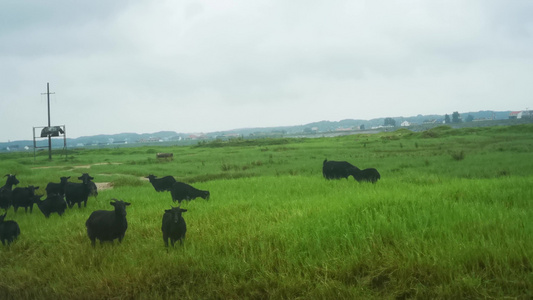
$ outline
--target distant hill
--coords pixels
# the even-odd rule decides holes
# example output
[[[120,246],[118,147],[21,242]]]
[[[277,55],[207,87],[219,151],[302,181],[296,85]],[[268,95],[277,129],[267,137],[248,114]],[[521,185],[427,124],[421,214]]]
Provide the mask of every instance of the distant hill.
[[[310,132],[319,133],[326,133],[346,129],[346,130],[357,129],[362,125],[366,130],[383,125],[386,117],[367,120],[348,119],[337,121],[320,121],[302,125],[259,128],[245,128],[199,134],[184,133],[180,133],[172,131],[163,131],[152,133],[133,133],[105,134],[75,138],[66,138],[67,148],[88,147],[95,146],[132,145],[168,142],[173,142],[177,144],[189,144],[196,143],[196,139],[203,139],[226,138],[235,136],[251,138],[269,136],[273,137],[282,136],[293,136]],[[442,124],[445,115],[419,115],[408,117],[390,117],[396,121],[396,126],[399,127],[402,122],[406,121],[413,124],[423,124],[427,123]],[[470,114],[474,120],[507,120],[511,111],[480,111],[476,112],[459,113],[461,117],[464,121]],[[19,151],[33,149],[33,140],[22,140],[4,143],[0,143],[0,151]],[[54,149],[62,148],[64,144],[64,139],[56,137],[52,139],[52,145]],[[39,139],[37,142],[37,147],[47,148],[47,139]],[[449,113],[450,119],[453,113]]]

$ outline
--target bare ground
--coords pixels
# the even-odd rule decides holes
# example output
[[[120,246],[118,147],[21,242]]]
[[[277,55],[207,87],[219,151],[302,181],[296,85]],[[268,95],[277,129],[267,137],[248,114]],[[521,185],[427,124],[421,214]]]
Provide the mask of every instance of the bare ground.
[[[112,182],[95,182],[95,183],[97,187],[98,191],[104,191],[102,190],[112,189],[113,187],[111,183]]]

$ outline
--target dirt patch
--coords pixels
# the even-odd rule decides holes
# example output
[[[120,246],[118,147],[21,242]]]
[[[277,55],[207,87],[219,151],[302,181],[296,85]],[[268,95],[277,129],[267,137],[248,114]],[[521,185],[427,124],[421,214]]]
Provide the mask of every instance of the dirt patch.
[[[43,166],[39,167],[34,167],[30,169],[46,169],[57,168],[61,168],[61,166]]]
[[[111,182],[95,182],[96,185],[99,192],[105,190],[112,189],[113,187]]]
[[[93,163],[95,164],[85,165],[73,166],[73,169],[80,168],[90,168],[91,166],[106,165],[119,165],[123,163]]]

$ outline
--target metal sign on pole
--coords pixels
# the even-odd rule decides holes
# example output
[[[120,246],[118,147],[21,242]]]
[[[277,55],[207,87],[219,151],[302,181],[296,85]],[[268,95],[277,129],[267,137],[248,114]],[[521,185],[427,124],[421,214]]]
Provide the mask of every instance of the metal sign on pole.
[[[53,126],[49,127],[43,126],[37,127],[33,127],[33,138],[34,158],[35,161],[36,157],[36,152],[38,148],[48,148],[48,146],[37,146],[37,140],[41,138],[58,137],[63,136],[63,151],[66,160],[67,156],[66,131],[66,125],[60,125],[58,126]]]

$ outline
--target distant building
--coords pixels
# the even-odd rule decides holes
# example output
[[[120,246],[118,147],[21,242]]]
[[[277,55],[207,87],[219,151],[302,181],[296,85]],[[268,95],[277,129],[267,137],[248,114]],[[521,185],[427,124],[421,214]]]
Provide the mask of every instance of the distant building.
[[[411,126],[411,123],[407,121],[403,121],[401,124],[401,127],[406,127]]]
[[[185,139],[192,140],[206,139],[208,137],[204,134],[191,134]]]
[[[146,143],[161,142],[162,140],[160,138],[156,137],[151,137],[147,139],[139,139],[138,142],[141,143]]]
[[[382,129],[395,128],[395,126],[389,125],[380,125],[378,126],[373,126],[372,129]]]
[[[522,113],[524,112],[520,111],[511,111],[509,115],[509,119],[521,119],[522,117]]]
[[[334,131],[352,131],[353,129],[352,127],[346,128],[341,127],[339,128],[338,128]]]

